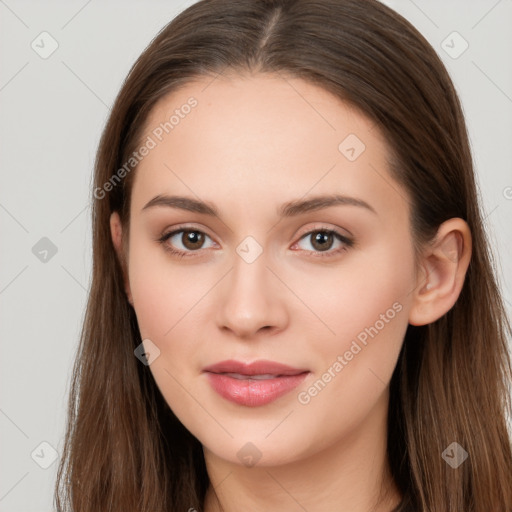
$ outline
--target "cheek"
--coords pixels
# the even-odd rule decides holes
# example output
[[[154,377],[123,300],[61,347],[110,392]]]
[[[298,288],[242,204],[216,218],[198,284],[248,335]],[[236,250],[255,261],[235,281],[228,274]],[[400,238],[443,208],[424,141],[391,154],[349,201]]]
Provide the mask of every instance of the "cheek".
[[[324,343],[318,349],[327,354],[348,350],[352,341],[357,338],[363,343],[374,338],[402,341],[396,334],[403,332],[404,324],[407,324],[407,317],[404,313],[408,310],[414,278],[412,252],[404,253],[402,248],[376,246],[374,250],[359,254],[354,253],[337,268],[323,269],[305,280],[299,293],[307,299],[307,303],[329,329],[331,336],[325,328]]]
[[[163,248],[153,248],[134,243],[129,260],[129,280],[140,331],[143,337],[152,338],[163,341],[172,338],[174,329],[182,322],[187,323],[188,315],[195,307],[211,286],[209,278],[205,271],[198,270],[196,266],[178,265],[170,260]]]
[[[198,333],[202,323],[196,318],[201,309],[201,299],[208,291],[208,275],[200,276],[193,266],[180,266],[170,263],[167,254],[133,243],[134,250],[130,252],[129,269],[130,284],[139,330],[143,340],[148,339],[158,347],[159,355],[151,364],[149,368],[157,385],[166,401],[180,418],[192,416],[201,417],[202,411],[194,408],[194,401],[189,397],[198,395],[195,378],[201,367],[196,360],[201,347],[201,339],[205,338]]]
[[[342,431],[349,432],[356,428],[377,404],[384,408],[386,392],[398,358],[408,323],[408,316],[410,284],[408,263],[400,264],[400,273],[391,258],[380,258],[380,265],[366,265],[360,269],[351,266],[351,272],[337,279],[332,280],[329,287],[330,292],[323,301],[323,318],[336,334],[325,334],[314,347],[315,372],[298,392],[297,397],[304,429],[310,429],[327,442]]]

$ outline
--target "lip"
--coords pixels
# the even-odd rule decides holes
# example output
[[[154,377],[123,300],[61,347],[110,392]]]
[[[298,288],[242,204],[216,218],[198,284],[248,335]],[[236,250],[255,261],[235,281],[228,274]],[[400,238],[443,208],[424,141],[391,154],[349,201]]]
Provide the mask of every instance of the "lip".
[[[227,360],[206,367],[202,370],[207,376],[209,383],[218,394],[224,398],[239,405],[250,407],[261,406],[272,402],[291,391],[301,383],[309,372],[309,370],[296,368],[272,361],[263,360],[247,363],[231,360]]]

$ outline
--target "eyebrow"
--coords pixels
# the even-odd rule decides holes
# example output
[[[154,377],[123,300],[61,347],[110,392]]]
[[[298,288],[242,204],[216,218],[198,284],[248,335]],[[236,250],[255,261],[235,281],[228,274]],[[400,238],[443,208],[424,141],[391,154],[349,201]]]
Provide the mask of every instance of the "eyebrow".
[[[315,211],[333,206],[346,205],[361,207],[377,215],[377,213],[373,207],[363,200],[347,196],[337,194],[317,196],[307,200],[298,199],[283,204],[278,210],[279,217],[293,217],[305,213]],[[158,206],[174,208],[206,215],[219,217],[218,209],[211,203],[183,196],[157,195],[146,204],[142,209],[142,211]]]

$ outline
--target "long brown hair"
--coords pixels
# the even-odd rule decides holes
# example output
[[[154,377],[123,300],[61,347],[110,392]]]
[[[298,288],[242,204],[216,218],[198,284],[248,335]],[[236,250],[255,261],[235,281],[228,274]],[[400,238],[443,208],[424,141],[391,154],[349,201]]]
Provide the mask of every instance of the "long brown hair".
[[[512,449],[506,421],[510,411],[509,385],[512,371],[506,342],[511,330],[496,281],[492,257],[484,229],[462,108],[447,71],[431,46],[408,21],[375,0],[203,0],[186,9],[162,30],[134,64],[116,100],[102,136],[96,159],[93,202],[93,269],[92,284],[72,381],[66,438],[54,496],[59,511],[88,512],[137,512],[202,511],[208,481],[201,444],[184,428],[166,404],[148,369],[133,356],[141,340],[134,312],[125,296],[122,273],[124,263],[116,258],[108,223],[112,211],[119,211],[124,226],[128,224],[131,186],[135,168],[107,193],[104,186],[128,160],[142,134],[148,114],[161,97],[199,76],[214,76],[227,70],[277,73],[307,80],[338,96],[377,123],[388,143],[391,154],[390,173],[407,190],[412,208],[411,227],[416,249],[432,239],[441,223],[455,216],[466,220],[472,232],[473,254],[461,293],[454,307],[436,322],[423,326],[409,326],[391,383],[388,428],[388,453],[392,474],[403,497],[399,512],[512,512]],[[455,440],[470,456],[456,469],[443,461],[442,452]]]

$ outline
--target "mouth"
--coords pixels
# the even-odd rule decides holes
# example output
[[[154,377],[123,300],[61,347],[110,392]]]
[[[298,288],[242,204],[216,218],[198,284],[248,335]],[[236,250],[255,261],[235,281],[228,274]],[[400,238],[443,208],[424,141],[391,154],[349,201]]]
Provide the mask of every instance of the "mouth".
[[[300,384],[309,373],[309,370],[296,368],[276,362],[260,360],[250,364],[231,360],[221,362],[207,367],[203,369],[213,390],[225,399],[239,405],[250,407],[263,406],[276,400],[291,391]]]
[[[283,377],[284,375],[263,374],[253,375],[247,375],[236,373],[221,373],[221,375],[225,375],[232,378],[242,380],[265,380]]]

